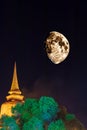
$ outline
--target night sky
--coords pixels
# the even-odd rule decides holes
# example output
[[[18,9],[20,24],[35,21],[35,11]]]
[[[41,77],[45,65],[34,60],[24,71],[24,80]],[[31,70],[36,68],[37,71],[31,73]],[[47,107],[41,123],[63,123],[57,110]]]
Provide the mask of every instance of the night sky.
[[[72,113],[76,114],[77,118],[87,127],[87,11],[86,2],[82,2],[78,0],[49,0],[28,0],[22,1],[24,0],[2,0],[0,3],[0,104],[5,101],[5,97],[11,85],[13,70],[14,63],[16,60],[19,83],[20,87],[23,91],[26,97],[39,97],[43,95],[51,96],[55,98],[60,104],[66,106],[68,111]],[[61,63],[57,65],[53,64],[47,57],[45,49],[44,42],[48,35],[50,31],[56,31],[60,32],[66,36],[70,44],[70,52],[66,60]]]

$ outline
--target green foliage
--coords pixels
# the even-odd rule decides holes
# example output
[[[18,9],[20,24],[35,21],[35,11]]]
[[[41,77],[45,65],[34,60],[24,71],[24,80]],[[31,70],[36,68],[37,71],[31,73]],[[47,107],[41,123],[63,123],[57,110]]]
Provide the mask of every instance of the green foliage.
[[[3,116],[1,120],[2,120],[2,129],[0,130],[20,130],[20,129],[15,120],[13,117],[5,116]]]
[[[12,110],[12,112],[15,114],[13,115],[20,116],[22,121],[25,122],[32,118],[34,116],[42,120],[47,121],[51,121],[56,116],[57,112],[59,112],[58,104],[52,97],[48,97],[44,96],[39,99],[41,100],[33,99],[26,99],[24,104],[17,104]]]
[[[32,99],[30,98],[29,100],[29,98],[25,100],[25,102],[22,107],[24,111],[25,110],[30,111],[34,105],[36,105],[38,101],[36,99]]]
[[[23,122],[25,122],[29,120],[31,118],[36,114],[39,114],[37,112],[38,104],[39,106],[38,101],[39,100],[33,99],[26,99],[24,104],[18,104],[13,108],[12,109],[13,114],[17,117],[20,117]]]
[[[43,126],[43,122],[37,118],[36,117],[32,117],[29,121],[24,124],[23,129],[24,130],[44,130]]]
[[[24,103],[23,104],[19,103],[14,107],[13,106],[12,111],[14,115],[13,117],[4,116],[2,117],[0,122],[2,123],[2,128],[0,130],[66,130],[65,126],[64,121],[69,121],[75,118],[75,115],[71,114],[64,113],[63,115],[63,112],[61,117],[60,113],[61,115],[61,109],[56,101],[51,97],[42,96],[41,98],[37,100],[38,99],[30,98],[26,99]],[[63,117],[65,118],[60,118]]]
[[[40,108],[41,116],[44,121],[51,121],[52,119],[56,117],[57,112],[61,111],[60,110],[58,107],[58,103],[51,97],[48,97],[44,96],[40,98],[39,103]]]
[[[23,109],[26,110],[32,114],[32,116],[38,116],[39,112],[40,112],[39,109],[39,103],[37,102],[40,102],[36,99],[26,99],[24,105],[23,104]]]
[[[56,122],[51,122],[49,126],[48,125],[48,130],[66,130],[64,122],[60,119],[61,120],[54,121]]]
[[[75,119],[75,115],[73,114],[69,114],[71,113],[65,115],[65,119],[68,121]]]
[[[20,116],[22,112],[22,108],[23,104],[19,103],[14,107],[12,107],[12,113],[16,116]]]

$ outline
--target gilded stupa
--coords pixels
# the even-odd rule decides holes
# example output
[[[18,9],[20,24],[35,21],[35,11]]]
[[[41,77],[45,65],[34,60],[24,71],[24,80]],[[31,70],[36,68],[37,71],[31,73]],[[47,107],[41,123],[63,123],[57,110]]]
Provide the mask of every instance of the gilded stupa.
[[[16,104],[20,102],[21,103],[25,102],[24,101],[24,96],[23,96],[21,91],[20,91],[18,82],[17,75],[16,63],[15,62],[14,67],[13,78],[10,90],[8,93],[10,95],[6,96],[6,102],[4,102],[1,106],[0,118],[3,114],[4,115],[12,116],[11,108],[15,106]]]

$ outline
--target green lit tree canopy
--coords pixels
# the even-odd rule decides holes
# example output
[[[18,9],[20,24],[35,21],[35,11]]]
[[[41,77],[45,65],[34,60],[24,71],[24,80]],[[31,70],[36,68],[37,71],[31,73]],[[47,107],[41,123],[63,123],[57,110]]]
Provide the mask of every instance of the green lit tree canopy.
[[[60,118],[59,120],[51,122],[48,127],[48,130],[66,130],[66,128],[64,123]]]
[[[65,115],[65,117],[66,120],[71,120],[75,119],[75,115],[73,114],[69,114],[71,113]]]
[[[44,130],[43,126],[43,122],[37,118],[36,117],[32,117],[29,121],[24,124],[23,129],[24,130]]]
[[[70,130],[70,129],[72,122],[73,122],[77,123],[76,120],[76,118],[74,114],[71,114],[67,112],[65,107],[62,107],[51,97],[42,96],[40,99],[30,98],[26,99],[24,103],[19,103],[14,107],[12,109],[13,116],[11,117],[3,115],[1,119],[0,118],[0,123],[2,127],[0,130]],[[85,130],[85,128],[80,124],[82,123],[78,123],[78,126],[79,127],[84,128],[80,130]],[[79,129],[74,129],[77,130]],[[70,123],[70,127],[69,125]]]
[[[0,130],[20,130],[20,129],[17,123],[16,122],[16,121],[13,117],[3,116],[1,120],[2,122],[2,129]]]

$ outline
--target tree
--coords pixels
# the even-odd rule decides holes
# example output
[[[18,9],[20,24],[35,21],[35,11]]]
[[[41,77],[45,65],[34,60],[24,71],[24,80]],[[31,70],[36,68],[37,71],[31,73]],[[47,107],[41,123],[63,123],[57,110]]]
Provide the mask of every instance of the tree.
[[[76,118],[74,114],[71,114],[69,113],[65,115],[65,120],[69,121],[75,119]]]
[[[59,106],[57,102],[51,97],[42,96],[39,101],[39,105],[42,119],[45,121],[50,121],[56,117],[58,111],[59,113],[60,109],[57,107]]]
[[[18,125],[13,117],[5,116],[4,116],[1,118],[2,122],[2,126],[1,130],[20,130],[19,126]]]
[[[58,103],[51,97],[42,96],[40,99],[29,98],[25,100],[25,102],[23,104],[19,103],[14,107],[12,109],[13,115],[12,117],[6,116],[2,116],[2,118],[0,120],[0,127],[2,124],[2,128],[0,130],[67,130],[65,129],[70,130],[71,128],[85,128],[77,121],[75,121],[76,119],[75,115],[73,114],[68,113],[65,107],[60,107]],[[86,129],[82,129],[84,130]]]
[[[19,119],[23,122],[26,122],[34,116],[38,115],[39,110],[38,109],[39,103],[38,105],[38,101],[39,100],[35,99],[31,98],[33,99],[29,98],[28,99],[27,98],[23,104],[17,104],[13,109],[12,107],[12,111],[14,115],[16,118],[21,118]]]
[[[24,124],[23,129],[24,130],[44,130],[43,126],[43,122],[37,118],[36,117],[32,117],[29,121]]]
[[[59,120],[51,122],[48,127],[48,130],[66,130],[66,128],[64,123],[60,118]]]

